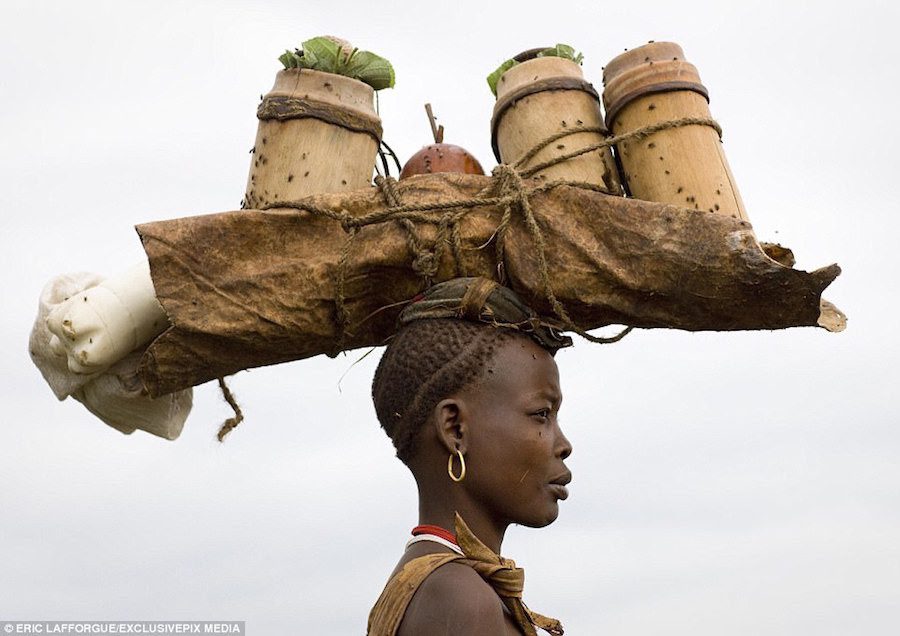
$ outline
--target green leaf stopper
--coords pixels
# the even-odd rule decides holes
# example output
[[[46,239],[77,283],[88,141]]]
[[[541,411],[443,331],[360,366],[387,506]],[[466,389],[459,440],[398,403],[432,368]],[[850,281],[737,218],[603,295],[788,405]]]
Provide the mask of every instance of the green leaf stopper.
[[[574,48],[568,45],[559,43],[550,48],[545,49],[537,53],[536,57],[558,57],[567,59],[581,65],[583,61],[583,55],[576,52]],[[520,63],[513,59],[508,59],[501,64],[497,69],[487,76],[487,83],[495,97],[497,94],[497,85],[502,75],[511,68]]]
[[[377,90],[394,87],[395,83],[394,69],[389,61],[371,52],[353,48],[348,42],[329,36],[321,36],[302,42],[302,49],[297,49],[293,52],[287,51],[278,58],[286,69],[295,68],[306,68],[341,75],[362,81]]]

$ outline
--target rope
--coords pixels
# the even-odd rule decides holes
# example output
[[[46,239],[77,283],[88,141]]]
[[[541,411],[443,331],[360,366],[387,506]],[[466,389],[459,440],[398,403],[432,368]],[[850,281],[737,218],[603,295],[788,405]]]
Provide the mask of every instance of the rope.
[[[610,194],[606,188],[589,182],[556,180],[528,188],[523,181],[545,169],[582,155],[627,141],[640,140],[663,130],[690,125],[711,126],[722,139],[722,128],[712,119],[692,117],[660,122],[604,140],[525,168],[526,164],[548,145],[567,136],[584,132],[606,134],[604,129],[597,127],[574,128],[556,133],[537,144],[512,165],[500,164],[492,171],[494,196],[484,196],[439,203],[403,204],[397,191],[397,181],[389,176],[376,176],[375,181],[385,201],[386,208],[356,218],[343,209],[337,210],[313,205],[305,200],[272,202],[261,209],[292,208],[338,222],[348,236],[340,254],[335,281],[335,317],[336,329],[335,348],[329,355],[334,357],[343,350],[349,331],[349,313],[346,307],[345,286],[348,266],[355,238],[364,227],[395,221],[406,231],[408,248],[413,255],[412,270],[422,276],[426,287],[430,286],[439,269],[446,246],[450,246],[457,276],[466,276],[460,228],[460,223],[470,209],[485,206],[499,206],[503,211],[500,221],[490,240],[494,240],[498,282],[504,285],[506,278],[505,251],[507,234],[515,211],[519,212],[537,250],[540,279],[544,294],[558,320],[554,327],[576,333],[592,343],[608,344],[618,342],[634,329],[629,326],[613,337],[599,337],[589,334],[574,323],[553,290],[546,253],[546,241],[531,207],[530,196],[564,185]],[[217,379],[224,399],[234,411],[234,417],[226,419],[216,436],[220,442],[244,420],[244,414],[222,377]],[[425,247],[416,232],[416,222],[439,226],[432,248]]]
[[[606,138],[605,140],[553,158],[523,170],[523,166],[539,152],[551,143],[567,136],[584,132],[593,132],[605,134],[604,129],[597,127],[575,128],[560,132],[552,135],[535,146],[512,166],[520,170],[523,177],[530,177],[540,171],[568,160],[597,150],[610,147],[626,141],[639,141],[651,135],[664,130],[692,125],[707,126],[713,128],[721,140],[722,134],[722,129],[716,121],[709,118],[686,117],[678,119],[659,122],[622,134]]]
[[[439,244],[441,237],[440,231],[433,247],[429,250],[423,246],[416,232],[415,225],[409,218],[398,218],[399,224],[407,232],[407,244],[413,255],[412,270],[423,277],[426,287],[432,285],[432,280],[437,271],[440,261]],[[402,206],[399,194],[396,189],[396,180],[389,176],[385,177],[379,176],[374,179],[376,184],[382,193],[389,211],[394,210]],[[447,215],[443,215],[440,221],[441,225],[445,225],[445,219]]]
[[[235,416],[225,420],[217,434],[217,438],[219,442],[223,442],[226,436],[243,421],[244,417],[241,409],[237,402],[235,397],[230,390],[223,377],[218,377],[218,383],[224,399],[234,411]]]
[[[338,328],[334,351],[330,354],[330,357],[335,357],[342,351],[347,334],[348,336],[347,328],[349,321],[349,316],[345,306],[345,295],[344,290],[346,275],[347,264],[349,260],[353,243],[359,231],[359,228],[350,228],[348,238],[344,245],[338,264],[338,270],[336,282],[335,304],[336,318]]]
[[[592,336],[575,324],[553,290],[546,253],[546,241],[531,207],[530,196],[563,185],[567,185],[610,194],[600,185],[585,182],[558,180],[528,188],[523,181],[545,169],[582,155],[628,141],[640,140],[664,130],[693,125],[713,127],[721,139],[722,131],[717,122],[708,118],[687,117],[657,123],[595,143],[526,168],[526,164],[548,145],[567,136],[585,132],[605,134],[605,130],[598,127],[573,128],[553,134],[536,145],[512,165],[500,164],[492,171],[494,195],[431,203],[403,203],[397,191],[397,181],[391,177],[376,176],[375,182],[387,207],[356,218],[344,210],[337,210],[316,206],[304,200],[274,202],[261,209],[292,208],[339,222],[348,236],[339,258],[335,284],[336,346],[332,356],[341,351],[348,335],[349,316],[346,307],[345,289],[346,273],[354,241],[360,230],[368,226],[388,222],[397,222],[407,234],[407,244],[412,255],[412,270],[422,276],[426,287],[430,285],[438,271],[445,249],[449,245],[458,276],[464,276],[463,251],[459,224],[468,211],[476,207],[496,206],[504,210],[493,236],[497,266],[497,279],[502,285],[506,279],[505,251],[507,233],[515,213],[519,213],[537,251],[539,272],[543,293],[558,321],[556,327],[576,333],[591,342],[605,344],[617,342],[634,329],[630,327],[609,338]],[[416,231],[416,223],[437,225],[437,235],[431,248],[424,246]]]

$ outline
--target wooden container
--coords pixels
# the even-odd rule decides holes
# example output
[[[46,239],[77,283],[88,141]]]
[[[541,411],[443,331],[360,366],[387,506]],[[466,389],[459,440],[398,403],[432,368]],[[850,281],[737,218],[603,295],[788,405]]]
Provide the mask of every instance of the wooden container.
[[[374,90],[368,85],[352,78],[306,69],[288,69],[278,72],[273,89],[263,98],[257,113],[259,124],[242,208],[261,208],[278,201],[290,201],[314,194],[357,190],[370,184],[376,156],[382,133],[381,122],[373,106]]]
[[[727,162],[719,136],[714,128],[704,125],[689,125],[660,131],[640,140],[621,142],[616,148],[626,189],[635,198],[717,213],[748,220],[742,200]],[[654,42],[623,53],[611,61],[604,69],[604,101],[607,125],[616,136],[657,123],[688,117],[709,119],[708,92],[701,83],[697,69],[686,61],[681,47],[674,43]]]
[[[582,127],[606,129],[603,119],[598,95],[593,86],[584,80],[580,66],[572,61],[557,57],[526,58],[534,52],[526,52],[524,61],[505,72],[498,81],[496,102],[491,123],[493,151],[498,161],[512,165],[545,139],[557,133]],[[560,180],[587,182],[603,187],[611,194],[624,195],[611,150],[607,147],[571,159],[539,171],[536,176],[549,181]],[[535,155],[521,168],[526,168],[605,140],[605,132],[584,132],[570,135],[553,142]]]

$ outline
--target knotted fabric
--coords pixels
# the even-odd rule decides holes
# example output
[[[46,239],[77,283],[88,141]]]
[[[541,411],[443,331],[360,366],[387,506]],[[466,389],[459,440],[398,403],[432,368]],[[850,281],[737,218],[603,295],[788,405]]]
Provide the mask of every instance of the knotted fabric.
[[[448,563],[455,562],[472,567],[496,592],[518,626],[526,636],[538,636],[535,627],[541,628],[554,636],[562,636],[563,628],[559,621],[531,611],[523,603],[524,570],[516,567],[515,562],[497,555],[473,534],[458,513],[455,520],[456,538],[465,555],[442,553],[428,554],[410,561],[394,576],[389,580],[369,616],[367,636],[395,636],[410,602],[421,584],[438,568]]]
[[[453,279],[434,285],[414,299],[401,313],[399,319],[401,325],[424,319],[448,318],[461,319],[519,331],[529,336],[542,347],[554,352],[561,348],[571,346],[573,341],[542,320],[513,290],[490,279],[479,277],[464,277]]]
[[[528,609],[522,601],[525,574],[523,568],[518,568],[513,560],[504,558],[494,552],[480,541],[470,530],[458,512],[455,518],[455,526],[457,542],[467,557],[460,561],[470,566],[491,586],[501,599],[518,625],[527,636],[536,636],[535,625],[555,636],[560,636],[564,633],[560,621],[539,614]]]

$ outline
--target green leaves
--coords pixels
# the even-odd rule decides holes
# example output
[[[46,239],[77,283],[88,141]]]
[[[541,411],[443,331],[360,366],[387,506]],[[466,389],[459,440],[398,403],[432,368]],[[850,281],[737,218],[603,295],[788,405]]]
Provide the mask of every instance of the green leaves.
[[[302,49],[297,49],[293,52],[287,51],[278,58],[286,69],[295,68],[304,68],[337,74],[359,80],[371,86],[376,90],[393,87],[395,83],[395,72],[389,61],[373,53],[350,47],[349,43],[325,36],[310,39],[302,43]]]
[[[278,58],[282,63],[284,65],[285,69],[296,68],[300,67],[300,57],[295,53],[285,49],[285,53]]]
[[[545,49],[537,53],[535,57],[558,57],[570,60],[579,65],[583,63],[583,55],[580,53],[576,53],[575,49],[569,45],[558,43],[553,47]],[[493,94],[497,96],[497,85],[502,75],[508,70],[519,63],[514,59],[508,59],[500,65],[497,69],[487,76],[487,82]]]
[[[387,60],[371,52],[355,49],[346,64],[346,75],[360,80],[370,85],[376,90],[393,87],[395,83],[395,76],[393,67]]]
[[[496,97],[497,91],[497,85],[501,76],[509,69],[518,64],[516,60],[512,59],[508,59],[499,66],[495,71],[488,75],[487,81],[492,92]]]
[[[536,57],[558,57],[570,60],[577,64],[581,65],[583,61],[583,56],[581,53],[577,53],[573,47],[565,44],[556,44],[556,46],[546,49],[538,53]]]

